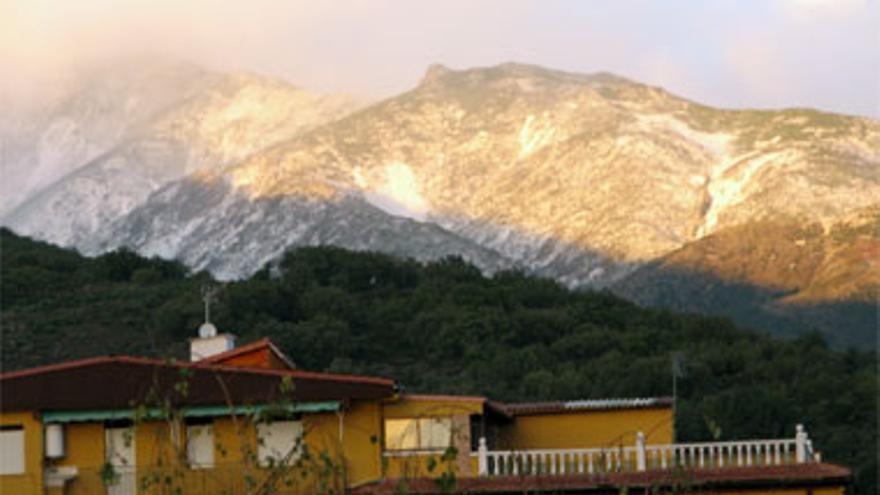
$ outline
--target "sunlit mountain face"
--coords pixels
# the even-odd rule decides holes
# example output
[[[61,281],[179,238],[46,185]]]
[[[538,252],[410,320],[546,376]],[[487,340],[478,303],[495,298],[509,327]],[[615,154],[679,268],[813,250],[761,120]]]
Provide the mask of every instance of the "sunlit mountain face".
[[[748,325],[794,334],[818,326],[840,345],[868,345],[871,339],[870,313],[880,269],[880,122],[810,110],[736,111],[706,107],[658,89],[609,74],[574,74],[517,64],[458,71],[432,66],[420,84],[409,92],[373,104],[344,95],[319,95],[260,75],[212,73],[189,65],[154,63],[105,69],[36,112],[6,117],[3,127],[3,223],[18,232],[93,254],[126,246],[147,254],[177,259],[226,279],[249,275],[293,246],[329,244],[361,250],[377,250],[424,260],[457,254],[489,273],[517,267],[575,287],[610,288],[642,303],[731,315]]]

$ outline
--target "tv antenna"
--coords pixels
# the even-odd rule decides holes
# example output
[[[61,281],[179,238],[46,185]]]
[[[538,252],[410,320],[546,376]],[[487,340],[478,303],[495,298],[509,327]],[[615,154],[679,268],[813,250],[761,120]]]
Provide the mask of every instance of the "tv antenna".
[[[204,323],[199,328],[199,336],[202,338],[210,338],[217,335],[217,329],[210,321],[210,311],[211,305],[217,298],[219,291],[219,287],[208,284],[204,284],[201,288],[202,299],[204,304]]]

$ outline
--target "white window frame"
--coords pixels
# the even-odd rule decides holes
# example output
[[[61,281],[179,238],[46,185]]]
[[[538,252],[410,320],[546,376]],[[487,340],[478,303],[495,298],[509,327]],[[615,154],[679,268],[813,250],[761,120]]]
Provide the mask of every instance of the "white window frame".
[[[5,425],[0,428],[0,475],[21,475],[26,473],[26,457],[25,430],[22,425]]]

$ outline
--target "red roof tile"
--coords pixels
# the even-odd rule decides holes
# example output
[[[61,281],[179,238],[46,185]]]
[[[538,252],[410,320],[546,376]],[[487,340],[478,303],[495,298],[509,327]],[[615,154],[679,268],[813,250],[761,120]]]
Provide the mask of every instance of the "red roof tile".
[[[671,407],[672,399],[668,397],[658,397],[656,398],[634,398],[630,399],[622,398],[564,401],[521,403],[507,403],[502,406],[513,416],[544,414],[555,414],[582,411],[657,408]]]
[[[202,359],[197,363],[209,363],[222,364],[237,357],[263,349],[267,350],[273,354],[291,370],[296,368],[295,363],[287,356],[268,338],[264,338],[243,346]]]
[[[427,401],[450,402],[486,402],[488,398],[481,396],[451,395],[433,394],[412,394],[408,393],[401,396],[401,399],[416,401]]]

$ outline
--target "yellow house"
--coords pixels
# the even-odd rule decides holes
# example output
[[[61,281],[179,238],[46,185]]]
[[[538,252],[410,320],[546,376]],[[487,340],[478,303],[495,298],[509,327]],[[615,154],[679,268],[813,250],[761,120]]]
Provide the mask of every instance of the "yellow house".
[[[209,494],[364,493],[580,493],[682,491],[741,494],[752,493],[819,494],[842,493],[851,476],[846,468],[820,462],[813,454],[810,440],[800,426],[791,439],[684,444],[673,443],[672,402],[665,398],[618,399],[506,404],[483,397],[409,394],[392,379],[302,371],[267,339],[234,349],[232,336],[212,332],[192,341],[191,363],[122,356],[100,357],[0,374],[0,495],[57,494],[95,494],[128,495],[160,493]]]

